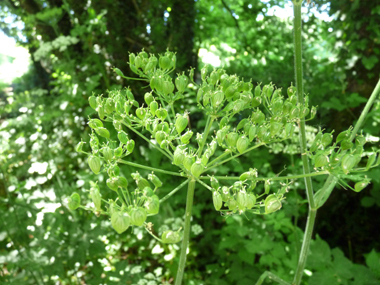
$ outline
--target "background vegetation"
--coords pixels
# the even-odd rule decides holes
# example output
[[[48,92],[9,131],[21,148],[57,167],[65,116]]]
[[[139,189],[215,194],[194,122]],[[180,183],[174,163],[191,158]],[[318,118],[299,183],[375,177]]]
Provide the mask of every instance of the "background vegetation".
[[[186,1],[170,0],[158,1],[136,0],[121,1],[25,0],[21,1],[7,0],[0,3],[0,29],[30,51],[32,61],[29,72],[14,81],[10,87],[1,82],[0,100],[0,283],[24,284],[160,284],[173,281],[178,261],[178,246],[160,244],[138,229],[119,236],[110,226],[109,221],[86,211],[70,212],[62,203],[73,191],[81,192],[82,200],[90,204],[88,181],[96,179],[88,167],[85,156],[75,152],[74,147],[81,139],[88,141],[89,128],[86,123],[89,117],[97,116],[86,101],[90,95],[130,86],[137,101],[143,102],[144,86],[134,81],[126,81],[112,72],[112,67],[117,66],[128,76],[132,76],[127,64],[129,52],[144,50],[150,53],[163,53],[167,48],[177,52],[177,72],[195,66],[197,79],[203,63],[215,57],[228,72],[266,84],[272,81],[276,86],[286,88],[294,81],[291,20],[273,15],[274,8],[289,5],[288,1],[210,0]],[[304,8],[304,58],[305,92],[309,94],[313,105],[320,107],[309,131],[310,138],[321,128],[338,133],[357,119],[380,75],[380,5],[374,1],[344,0],[326,1],[320,0]],[[205,188],[195,189],[194,215],[185,284],[252,284],[264,270],[270,270],[288,281],[293,277],[300,248],[307,210],[303,181],[294,183],[282,210],[267,216],[242,216],[222,217],[213,209],[211,196]],[[373,169],[369,175],[373,183],[359,194],[338,187],[318,214],[314,238],[303,284],[380,284],[380,243],[377,220],[380,204],[380,169]],[[232,175],[252,167],[258,168],[263,176],[272,176],[283,170],[285,164],[288,171],[299,168],[301,163],[296,151],[280,145],[245,157],[242,164],[232,162],[218,173]],[[185,189],[162,205],[159,217],[150,220],[162,229],[182,222],[185,202]],[[367,144],[368,150],[379,148],[380,126],[380,103],[378,99],[363,129],[371,141]],[[133,160],[139,162],[149,160],[152,166],[169,169],[173,166],[158,154],[134,136],[139,151],[134,151]],[[191,112],[191,126],[203,127],[206,121],[196,113],[194,101],[189,99],[185,108]],[[180,182],[161,174],[160,178],[164,183],[160,195],[167,193]],[[22,31],[9,23],[9,19],[23,23]],[[322,21],[320,13],[330,14],[330,21]],[[136,170],[124,165],[121,172],[130,173]],[[316,190],[323,181],[314,180]],[[99,184],[104,187],[105,181],[100,179]]]

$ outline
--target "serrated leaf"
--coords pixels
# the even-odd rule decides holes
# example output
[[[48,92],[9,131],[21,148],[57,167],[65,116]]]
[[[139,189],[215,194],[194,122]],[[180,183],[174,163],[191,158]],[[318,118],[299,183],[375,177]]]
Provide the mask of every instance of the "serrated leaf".
[[[380,277],[380,254],[375,251],[375,249],[373,249],[370,253],[366,255],[366,263],[371,270],[376,276]]]
[[[310,249],[310,254],[307,260],[307,268],[316,269],[320,270],[331,264],[331,252],[328,244],[324,241],[318,236],[317,235],[317,239],[311,244]]]

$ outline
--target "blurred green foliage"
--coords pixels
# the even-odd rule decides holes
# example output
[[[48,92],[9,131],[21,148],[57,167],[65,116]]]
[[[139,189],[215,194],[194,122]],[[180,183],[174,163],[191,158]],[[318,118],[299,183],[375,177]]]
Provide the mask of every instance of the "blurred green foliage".
[[[227,71],[257,82],[273,83],[280,87],[288,86],[293,80],[292,21],[271,16],[274,6],[284,7],[288,1],[213,1],[180,1],[176,0],[154,1],[108,1],[36,0],[18,1],[8,0],[0,4],[0,28],[29,50],[33,59],[29,73],[11,83],[14,91],[0,91],[0,226],[0,284],[160,284],[172,281],[177,267],[179,251],[177,245],[161,245],[137,228],[119,236],[112,229],[108,220],[85,211],[70,212],[64,205],[64,199],[75,191],[81,194],[82,201],[90,204],[89,182],[96,177],[89,171],[85,157],[74,152],[75,144],[82,139],[88,141],[89,128],[85,122],[96,114],[88,105],[87,98],[93,93],[106,95],[106,91],[130,86],[139,102],[143,102],[144,86],[117,77],[110,68],[117,66],[129,77],[128,53],[144,49],[148,52],[163,52],[168,48],[178,53],[178,70],[196,67],[199,75],[198,50],[206,49],[218,56]],[[380,5],[373,1],[320,1],[305,7],[304,34],[304,58],[305,92],[309,94],[313,105],[321,106],[311,134],[319,128],[341,131],[358,118],[364,103],[374,88],[379,75]],[[252,284],[264,270],[270,270],[286,280],[292,279],[300,248],[307,211],[303,182],[298,180],[293,185],[282,211],[268,216],[219,216],[213,209],[211,196],[205,188],[196,189],[193,222],[185,284]],[[369,172],[373,184],[359,194],[337,188],[317,216],[316,237],[312,244],[304,284],[378,284],[380,279],[380,242],[375,238],[378,228],[373,218],[379,215],[380,169]],[[280,154],[273,149],[247,155],[239,164],[233,161],[219,171],[223,176],[256,166],[263,176],[274,176],[286,166],[287,170],[299,169],[300,160],[297,154]],[[160,232],[182,222],[185,202],[185,191],[180,191],[167,203],[163,204],[159,215],[152,219],[153,224],[163,225]],[[134,137],[140,150],[132,155],[136,163],[148,160],[151,166],[170,170],[172,166],[156,151]],[[380,103],[378,99],[363,129],[374,139],[367,149],[378,148],[380,113]],[[165,195],[182,180],[160,175],[164,184],[159,195]],[[314,16],[315,12],[324,10],[332,16],[331,22],[325,22]],[[191,123],[201,128],[206,123],[195,112],[191,114]],[[24,26],[22,31],[9,24],[9,18],[22,22]],[[195,100],[190,98],[184,108],[194,112]],[[132,167],[124,166],[120,169],[124,174],[136,171]],[[314,189],[318,189],[324,181],[315,179]],[[104,179],[99,178],[99,187],[106,187]]]

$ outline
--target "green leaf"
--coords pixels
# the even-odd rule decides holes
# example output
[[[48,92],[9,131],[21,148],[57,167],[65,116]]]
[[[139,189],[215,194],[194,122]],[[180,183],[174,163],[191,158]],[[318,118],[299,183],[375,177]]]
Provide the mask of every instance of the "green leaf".
[[[373,249],[370,253],[366,255],[366,263],[371,270],[376,276],[380,277],[380,254],[375,251],[375,249]]]
[[[371,70],[376,64],[379,60],[378,59],[375,55],[371,55],[373,56],[367,57],[363,56],[362,61],[363,64],[366,69]]]
[[[317,235],[317,239],[311,244],[310,249],[310,255],[307,260],[307,268],[320,270],[331,264],[331,254],[330,250],[329,245],[318,236]],[[322,284],[329,284],[327,283],[319,283]]]
[[[350,279],[353,277],[352,270],[352,266],[353,266],[352,262],[345,257],[343,252],[338,248],[334,248],[332,251],[333,259],[333,265],[337,275],[339,276],[339,279]]]

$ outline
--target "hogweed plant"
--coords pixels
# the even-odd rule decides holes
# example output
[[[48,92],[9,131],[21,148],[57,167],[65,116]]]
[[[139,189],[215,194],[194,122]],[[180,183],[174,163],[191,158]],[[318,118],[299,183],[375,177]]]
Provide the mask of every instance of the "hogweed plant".
[[[271,214],[281,209],[288,190],[289,180],[304,178],[309,206],[309,214],[299,261],[292,284],[300,284],[307,256],[317,209],[322,206],[341,177],[350,173],[362,173],[380,164],[375,152],[364,155],[365,136],[358,131],[380,88],[378,84],[355,127],[342,132],[333,140],[332,133],[318,132],[308,149],[306,142],[305,122],[312,119],[316,113],[316,108],[309,105],[309,98],[303,94],[301,52],[301,1],[294,1],[295,86],[291,86],[284,92],[271,84],[253,86],[252,82],[241,80],[237,75],[229,75],[222,69],[211,69],[206,66],[201,71],[201,84],[194,81],[194,70],[180,74],[173,79],[171,75],[176,65],[176,55],[170,51],[158,56],[144,52],[129,55],[129,67],[140,78],[129,78],[124,76],[121,70],[115,68],[115,72],[121,77],[146,81],[152,90],[144,95],[145,103],[140,105],[135,99],[130,89],[109,92],[107,98],[100,96],[90,96],[89,105],[97,111],[99,119],[90,119],[88,124],[92,130],[89,143],[92,151],[88,158],[88,164],[95,174],[102,172],[108,175],[106,183],[109,189],[100,189],[96,182],[91,182],[90,196],[94,205],[93,212],[109,216],[112,226],[117,233],[122,234],[131,226],[143,227],[157,240],[164,243],[177,243],[182,241],[179,264],[175,284],[181,284],[183,279],[190,229],[194,193],[198,184],[206,187],[210,192],[215,210],[230,214],[251,213],[261,215]],[[261,177],[253,165],[238,177],[209,176],[210,171],[251,151],[293,138],[298,134],[304,173],[269,178]],[[188,184],[183,229],[165,231],[159,238],[156,234],[148,217],[159,214],[160,205]],[[131,132],[136,134],[178,167],[177,171],[169,171],[135,163],[127,158],[136,149],[135,143],[130,137]],[[197,106],[207,118],[203,133],[196,133],[190,126],[188,112],[176,113],[175,102],[183,99],[188,90],[189,83],[197,89],[196,98]],[[157,196],[157,190],[163,185],[157,174],[164,174],[182,177],[185,181],[164,197]],[[147,178],[136,172],[130,174],[137,185],[128,185],[128,181],[119,171],[122,164],[151,171]],[[311,178],[320,175],[328,176],[324,186],[314,194]],[[68,200],[68,207],[74,210],[81,206],[79,193],[74,193]],[[270,272],[264,272],[256,284],[261,284],[266,277],[283,284],[289,284]],[[351,189],[358,193],[371,182],[365,177]],[[117,131],[117,138],[112,136],[102,122],[110,122]],[[103,200],[101,192],[114,191],[115,199]],[[260,194],[256,187],[258,183],[264,184],[264,192]],[[77,151],[87,153],[83,150],[84,142],[79,142]],[[223,151],[221,155],[215,155],[217,148]],[[244,114],[250,114],[244,118],[240,118]],[[224,186],[219,185],[221,179]]]

